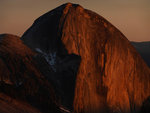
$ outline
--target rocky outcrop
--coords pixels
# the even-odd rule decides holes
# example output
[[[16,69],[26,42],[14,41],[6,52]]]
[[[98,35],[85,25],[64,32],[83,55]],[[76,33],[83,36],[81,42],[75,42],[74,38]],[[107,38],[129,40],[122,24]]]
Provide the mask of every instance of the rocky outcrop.
[[[32,51],[32,50],[22,43],[22,42],[19,37],[13,35],[5,34],[4,34],[0,36],[0,69],[1,67],[0,74],[0,112],[6,113],[10,113],[10,111],[14,113],[20,113],[24,112],[28,113],[35,112],[57,112],[59,113],[59,105],[56,101],[54,92],[50,82],[48,81],[46,76],[43,75],[42,71],[38,66],[38,62],[35,61],[38,59],[36,53]],[[8,97],[8,102],[7,100]]]
[[[54,55],[56,62],[54,63],[50,62],[50,67],[56,68],[52,71],[55,73],[59,72],[59,77],[64,77],[66,73],[70,77],[74,76],[75,80],[75,92],[73,95],[70,91],[73,87],[69,88],[66,86],[70,84],[69,81],[65,81],[67,84],[64,89],[69,89],[64,92],[74,98],[73,104],[74,112],[79,113],[102,113],[106,112],[129,113],[133,112],[137,113],[139,112],[143,102],[150,94],[150,70],[130,43],[122,33],[105,19],[97,14],[89,10],[85,9],[79,5],[67,3],[43,15],[36,20],[33,24],[24,34],[21,39],[25,42],[24,43],[34,50],[40,52],[47,59],[46,55],[50,55],[47,61],[52,61]],[[74,67],[71,62],[75,60],[79,62],[78,57],[73,60],[70,55],[74,55],[81,58],[80,63],[73,63]],[[61,79],[57,85],[63,83],[64,79]],[[64,62],[70,65],[63,65],[59,62]]]
[[[140,54],[141,56],[150,68],[150,42],[131,42],[131,43],[136,49]]]

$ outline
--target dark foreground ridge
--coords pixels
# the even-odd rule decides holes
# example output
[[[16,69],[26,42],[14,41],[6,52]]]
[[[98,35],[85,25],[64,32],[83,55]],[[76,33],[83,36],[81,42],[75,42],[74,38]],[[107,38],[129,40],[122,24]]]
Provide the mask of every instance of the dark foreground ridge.
[[[17,101],[29,104],[31,109],[46,113],[68,112],[81,113],[144,113],[149,112],[150,80],[150,70],[135,49],[121,32],[101,16],[76,4],[67,3],[60,6],[38,18],[28,30],[24,34],[21,39],[17,38],[17,42],[13,43],[14,39],[12,40],[0,40],[0,51],[1,55],[0,64],[6,71],[0,71],[0,76],[2,82],[0,86],[3,90],[1,92]]]
[[[20,39],[20,37],[8,34],[4,34],[0,41],[0,69],[1,67],[0,74],[0,112],[3,113],[31,113],[50,112],[54,112],[59,113],[59,109],[56,103],[55,96],[51,84],[43,74],[39,67],[37,66],[38,62],[36,62],[36,60],[40,60],[32,50],[25,45],[23,43]],[[46,67],[46,62],[45,65]]]

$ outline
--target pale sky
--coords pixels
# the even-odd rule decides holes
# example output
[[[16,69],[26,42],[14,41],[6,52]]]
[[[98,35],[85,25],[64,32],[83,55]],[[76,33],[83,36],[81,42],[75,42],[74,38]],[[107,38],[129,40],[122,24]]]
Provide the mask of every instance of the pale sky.
[[[102,16],[110,22],[120,30],[129,40],[134,41],[150,41],[150,0],[0,0],[0,34],[3,33],[8,33],[15,34],[20,36],[31,26],[35,19],[42,15],[43,14],[64,3],[68,2],[77,3],[83,6],[84,8],[89,9],[97,13]]]

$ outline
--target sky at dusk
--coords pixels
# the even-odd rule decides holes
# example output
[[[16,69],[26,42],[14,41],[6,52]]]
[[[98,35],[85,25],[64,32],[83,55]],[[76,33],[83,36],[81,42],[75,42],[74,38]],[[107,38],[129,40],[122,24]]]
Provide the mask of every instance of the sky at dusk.
[[[67,2],[76,3],[82,5],[84,8],[89,9],[97,13],[102,16],[110,22],[120,30],[129,40],[134,41],[150,41],[150,0],[0,0],[0,34],[3,33],[8,33],[15,34],[21,36],[32,24],[36,18],[37,18],[43,14],[57,7],[58,6]]]

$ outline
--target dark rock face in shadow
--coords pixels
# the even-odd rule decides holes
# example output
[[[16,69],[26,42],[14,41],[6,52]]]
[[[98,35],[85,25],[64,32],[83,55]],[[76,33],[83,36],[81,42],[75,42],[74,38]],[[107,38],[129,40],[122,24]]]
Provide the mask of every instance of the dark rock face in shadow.
[[[6,95],[2,93],[0,93],[0,113],[43,113],[29,104],[29,103],[22,101],[12,98],[11,97]]]
[[[75,113],[108,113],[110,109],[111,112],[122,113],[137,113],[139,112],[143,102],[150,94],[150,70],[130,43],[122,33],[101,16],[78,5],[69,3],[61,6],[49,12],[38,18],[28,30],[24,34],[21,39],[25,42],[24,43],[35,51],[39,52],[48,62],[55,77],[50,76],[49,79],[53,81],[54,80],[55,91],[60,98],[62,105],[68,106],[63,99],[70,91],[69,87],[66,86],[70,84],[67,78],[71,76],[73,81],[75,77],[75,89],[73,105]],[[81,58],[76,58],[81,60],[76,60],[72,63],[73,59],[72,54]],[[58,82],[54,79],[57,78]]]
[[[81,58],[78,56],[74,54],[71,54],[65,55],[62,57],[58,57],[57,59],[57,63],[55,65],[55,69],[57,70],[53,70],[53,68],[44,60],[42,59],[44,58],[42,54],[36,56],[36,62],[38,63],[38,67],[39,67],[42,73],[48,80],[52,85],[54,87],[56,96],[57,97],[57,101],[61,103],[64,106],[70,110],[72,110],[74,96],[75,84],[76,77]]]
[[[143,103],[142,107],[141,108],[141,112],[139,113],[150,113],[150,97],[148,97]]]
[[[150,68],[150,42],[131,42],[131,43],[136,49],[144,60]]]

